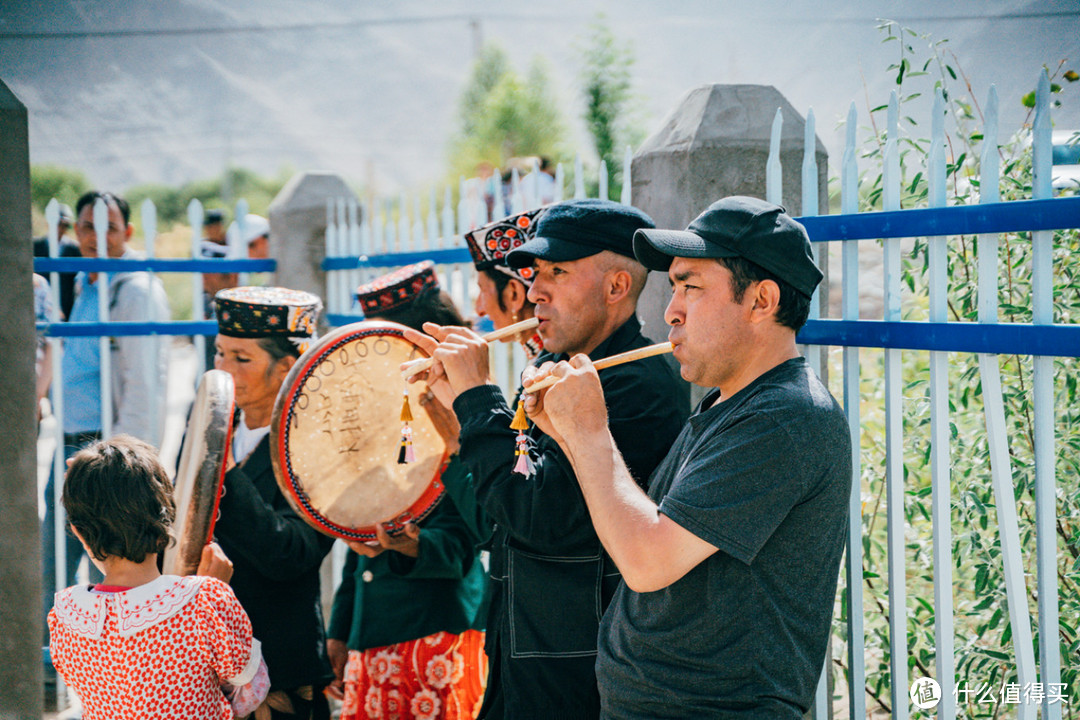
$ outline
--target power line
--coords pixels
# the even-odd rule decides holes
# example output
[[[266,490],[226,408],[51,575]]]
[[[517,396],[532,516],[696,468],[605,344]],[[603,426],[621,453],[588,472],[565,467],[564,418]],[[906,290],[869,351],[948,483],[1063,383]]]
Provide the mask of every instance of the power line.
[[[434,16],[417,16],[394,18],[379,18],[321,21],[275,25],[240,25],[229,27],[198,27],[159,29],[113,29],[69,31],[18,31],[0,32],[0,40],[51,40],[101,38],[207,36],[233,34],[256,34],[396,25],[427,24],[450,22],[464,22],[470,24],[475,34],[480,21],[516,21],[565,23],[574,19],[563,15],[552,15],[513,13],[484,13],[482,17],[475,14],[454,14]],[[1080,18],[1080,11],[1060,10],[1027,12],[1008,12],[991,15],[929,15],[896,19],[906,21],[943,22],[1020,20],[1046,18]],[[786,22],[806,24],[866,23],[869,17],[787,17]],[[677,14],[667,19],[678,19]]]
[[[450,22],[478,23],[483,20],[524,20],[532,22],[567,22],[566,16],[546,16],[523,14],[497,14],[485,13],[482,17],[472,14],[459,14],[424,17],[381,18],[310,22],[276,25],[241,25],[229,27],[196,27],[165,29],[123,29],[111,30],[0,32],[0,40],[63,39],[147,37],[268,33],[331,29],[339,29],[386,25],[427,24]]]

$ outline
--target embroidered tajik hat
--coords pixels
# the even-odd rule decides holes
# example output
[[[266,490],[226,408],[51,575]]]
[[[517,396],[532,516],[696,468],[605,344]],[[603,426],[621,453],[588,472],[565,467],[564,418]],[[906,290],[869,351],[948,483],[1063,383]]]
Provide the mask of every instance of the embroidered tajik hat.
[[[249,286],[224,289],[218,292],[215,297],[219,334],[239,338],[256,338],[278,336],[290,338],[304,351],[308,341],[315,339],[319,314],[322,308],[321,300],[314,294],[280,287],[255,287]]]
[[[552,262],[564,262],[577,260],[597,254],[605,250],[633,258],[633,235],[637,229],[655,227],[651,218],[636,208],[607,200],[595,199],[575,199],[552,205],[538,220],[534,238],[512,252],[506,259],[510,267],[531,266],[537,258]]]
[[[355,297],[365,315],[380,314],[407,305],[428,288],[439,289],[439,284],[432,261],[427,260],[400,268],[358,287]]]
[[[531,286],[535,271],[533,267],[512,268],[507,265],[506,254],[532,239],[535,235],[540,219],[548,208],[542,207],[500,219],[467,233],[465,238],[477,270],[484,270],[492,268],[524,283],[526,287]]]

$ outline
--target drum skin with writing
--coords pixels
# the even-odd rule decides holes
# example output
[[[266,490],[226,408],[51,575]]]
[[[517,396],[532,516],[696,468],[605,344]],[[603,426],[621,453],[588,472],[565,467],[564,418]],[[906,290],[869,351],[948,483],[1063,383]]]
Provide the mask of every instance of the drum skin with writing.
[[[427,355],[404,337],[405,326],[386,321],[365,321],[336,329],[316,342],[294,364],[278,393],[271,421],[271,460],[279,488],[299,515],[322,533],[350,540],[374,540],[376,523],[385,523],[390,535],[402,532],[406,523],[418,521],[429,513],[444,494],[440,474],[447,457],[447,445],[417,401],[428,390],[422,382],[407,385],[398,370],[401,363]],[[398,463],[402,434],[401,409],[405,390],[412,410],[411,433],[414,462]]]

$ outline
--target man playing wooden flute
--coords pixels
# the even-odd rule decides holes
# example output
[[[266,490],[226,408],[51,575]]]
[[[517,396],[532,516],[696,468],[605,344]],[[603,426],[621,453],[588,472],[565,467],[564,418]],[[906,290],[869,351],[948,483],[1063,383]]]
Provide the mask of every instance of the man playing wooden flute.
[[[510,426],[515,414],[497,386],[489,383],[488,348],[479,335],[465,329],[425,324],[424,329],[441,342],[418,333],[408,336],[437,358],[428,378],[434,392],[452,406],[461,425],[460,456],[471,471],[478,501],[496,525],[491,550],[492,598],[485,643],[491,672],[480,718],[596,718],[600,710],[594,670],[599,619],[618,583],[618,573],[598,541],[569,459],[553,440],[533,428],[519,436]],[[654,227],[649,217],[631,207],[600,200],[575,200],[551,206],[539,221],[535,238],[508,253],[510,266],[535,266],[528,299],[534,302],[544,349],[536,362],[561,360],[579,354],[599,358],[648,345],[634,312],[648,272],[633,258],[632,239],[635,230]],[[657,357],[605,370],[600,378],[608,404],[612,435],[626,461],[627,477],[643,485],[668,450],[689,411],[686,389],[664,359]]]
[[[842,410],[796,349],[796,333],[807,318],[811,295],[823,276],[813,262],[805,229],[777,206],[753,198],[733,197],[717,201],[684,231],[638,230],[633,241],[637,258],[650,269],[667,270],[673,291],[665,316],[683,378],[714,389],[703,400],[644,491],[632,478],[609,429],[601,380],[585,355],[525,372],[526,388],[540,375],[554,374],[560,381],[525,401],[531,417],[565,452],[581,485],[596,532],[624,578],[601,624],[597,671],[603,718],[800,718],[809,707],[823,667],[846,528],[851,478],[851,441]]]

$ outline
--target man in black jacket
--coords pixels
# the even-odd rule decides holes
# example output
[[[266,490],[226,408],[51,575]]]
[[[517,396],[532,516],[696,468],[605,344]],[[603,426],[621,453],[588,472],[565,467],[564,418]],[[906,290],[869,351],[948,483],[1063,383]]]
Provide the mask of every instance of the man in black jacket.
[[[461,424],[461,457],[473,475],[478,501],[496,524],[491,551],[492,598],[486,641],[490,673],[481,718],[596,718],[600,710],[594,669],[599,622],[620,577],[598,541],[570,461],[556,443],[535,428],[527,432],[528,475],[515,462],[516,432],[509,427],[514,414],[498,387],[489,383],[487,345],[472,331],[428,325],[424,326],[439,343],[419,334],[409,336],[438,359],[427,379],[437,393],[453,398],[453,408]],[[600,200],[576,200],[552,206],[538,224],[536,238],[509,253],[510,265],[534,265],[535,279],[527,297],[534,303],[545,350],[537,359],[537,364],[583,352],[595,360],[649,344],[634,313],[648,271],[632,257],[632,236],[636,229],[654,227],[650,218],[634,208]],[[652,358],[607,369],[601,375],[616,441],[635,478],[643,487],[669,448],[688,414],[688,392],[662,358]]]

